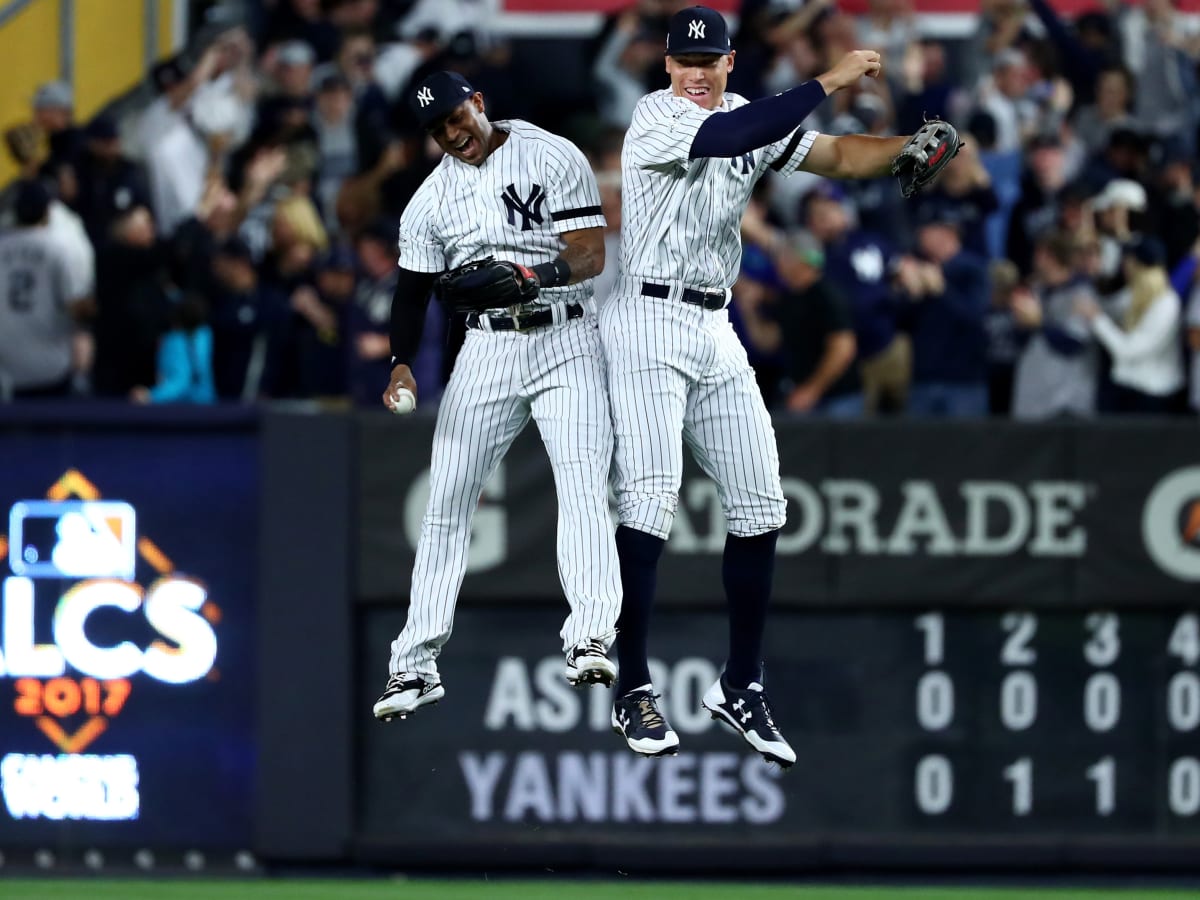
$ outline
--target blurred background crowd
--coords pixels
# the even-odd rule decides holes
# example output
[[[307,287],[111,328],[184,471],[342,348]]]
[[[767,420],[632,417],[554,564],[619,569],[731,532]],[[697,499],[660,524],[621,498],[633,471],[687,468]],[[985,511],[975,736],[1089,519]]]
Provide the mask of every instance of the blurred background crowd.
[[[763,178],[743,224],[745,252],[730,311],[771,409],[790,414],[1048,418],[1113,413],[1195,415],[1200,408],[1200,20],[1169,0],[1102,0],[1067,18],[1045,0],[982,0],[972,36],[951,40],[924,33],[907,0],[870,0],[853,16],[832,0],[743,0],[737,13],[730,89],[752,99],[787,89],[825,70],[850,48],[880,49],[886,75],[834,96],[804,126],[827,133],[905,134],[937,116],[957,124],[966,146],[933,191],[904,202],[893,178],[838,183],[806,175]],[[667,20],[686,0],[641,0],[610,16],[595,36],[519,44],[494,27],[495,0],[226,0],[203,4],[206,23],[187,52],[154,67],[143,102],[76,122],[70,86],[48,82],[33,95],[30,120],[5,129],[5,145],[22,172],[1,198],[0,277],[8,273],[0,320],[0,400],[55,396],[202,403],[297,399],[378,407],[389,369],[388,318],[395,278],[398,217],[441,153],[411,119],[404,89],[438,68],[460,71],[484,94],[492,119],[523,118],[574,139],[593,162],[607,215],[608,266],[595,287],[602,303],[616,275],[622,136],[639,96],[668,82],[661,66]],[[415,372],[423,405],[435,404],[462,340],[461,323],[429,315]],[[22,268],[52,267],[60,320],[24,325]]]

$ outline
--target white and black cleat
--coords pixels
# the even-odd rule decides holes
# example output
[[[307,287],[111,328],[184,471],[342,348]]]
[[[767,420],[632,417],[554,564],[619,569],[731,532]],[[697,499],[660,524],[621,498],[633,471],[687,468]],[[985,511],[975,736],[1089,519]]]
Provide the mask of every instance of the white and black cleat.
[[[614,702],[611,721],[613,730],[624,738],[629,747],[636,753],[651,757],[658,757],[677,754],[679,749],[678,735],[672,730],[659,709],[656,700],[659,695],[653,693],[652,687],[648,685],[626,693]]]
[[[437,704],[444,696],[445,692],[440,682],[426,681],[418,675],[407,673],[397,673],[390,676],[383,694],[374,705],[373,712],[376,718],[384,722],[398,718],[403,720],[422,706]]]
[[[566,679],[573,686],[601,685],[610,688],[616,680],[616,668],[607,655],[607,648],[600,638],[590,638],[578,644],[566,654]]]
[[[723,674],[705,694],[702,700],[703,707],[709,711],[713,718],[728,725],[769,762],[774,762],[786,770],[796,762],[796,754],[775,725],[769,703],[762,684],[754,682],[744,689],[732,688]]]

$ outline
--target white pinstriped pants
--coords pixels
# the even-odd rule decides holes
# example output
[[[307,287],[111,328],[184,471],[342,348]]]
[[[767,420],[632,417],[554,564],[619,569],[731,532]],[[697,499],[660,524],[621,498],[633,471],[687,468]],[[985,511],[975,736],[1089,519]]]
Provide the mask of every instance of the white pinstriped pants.
[[[571,610],[560,632],[564,650],[587,638],[600,637],[608,647],[614,638],[621,593],[613,527],[608,508],[608,483],[613,439],[603,355],[594,314],[524,333],[469,331],[440,405],[432,449],[430,495],[416,550],[408,618],[403,630],[392,644],[389,671],[411,673],[437,681],[437,658],[451,633],[455,608],[465,572],[472,519],[485,484],[531,416],[536,423],[550,459],[558,500],[557,554],[560,579]]]
[[[672,299],[656,299],[635,294],[636,287],[623,279],[618,289],[600,309],[601,334],[607,359],[615,435],[614,477],[620,523],[665,539],[670,535],[683,474],[683,442],[689,447],[701,468],[717,485],[729,533],[745,538],[781,528],[786,520],[786,501],[781,488],[779,455],[772,423],[745,351],[724,310],[710,311]]]

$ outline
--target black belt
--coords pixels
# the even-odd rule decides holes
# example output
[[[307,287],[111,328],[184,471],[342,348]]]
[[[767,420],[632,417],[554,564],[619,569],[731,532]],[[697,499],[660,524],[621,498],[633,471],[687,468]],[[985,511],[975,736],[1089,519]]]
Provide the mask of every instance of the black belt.
[[[554,323],[554,310],[548,306],[515,316],[507,315],[471,313],[467,316],[466,323],[467,328],[481,328],[481,319],[487,318],[493,331],[524,331],[549,325]],[[584,307],[580,304],[567,304],[566,309],[566,320],[581,318],[584,314]]]
[[[699,306],[707,310],[713,311],[725,308],[727,295],[723,292],[704,292],[686,288],[682,290],[681,299],[683,303]],[[661,299],[667,299],[671,293],[668,285],[648,282],[642,282],[641,295]]]

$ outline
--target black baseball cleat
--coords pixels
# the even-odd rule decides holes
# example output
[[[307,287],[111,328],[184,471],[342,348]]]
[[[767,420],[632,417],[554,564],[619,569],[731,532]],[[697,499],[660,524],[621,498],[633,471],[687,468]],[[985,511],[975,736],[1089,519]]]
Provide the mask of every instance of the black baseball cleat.
[[[594,684],[611,687],[615,681],[616,671],[614,664],[608,659],[605,643],[600,638],[590,638],[581,642],[566,653],[566,679],[574,686],[586,686]]]
[[[702,703],[714,718],[724,722],[741,735],[748,744],[770,762],[774,762],[786,769],[796,763],[796,754],[775,725],[769,703],[762,684],[755,682],[745,689],[732,688],[723,673],[718,680],[703,696]]]
[[[611,719],[613,730],[623,736],[632,751],[643,755],[654,757],[678,754],[679,739],[664,718],[656,702],[658,695],[654,693],[650,684],[624,694],[615,701]]]
[[[387,722],[395,718],[405,719],[410,714],[422,706],[435,704],[444,697],[445,692],[440,682],[426,681],[421,676],[410,673],[397,673],[390,676],[383,694],[373,707],[373,713],[377,719]]]

